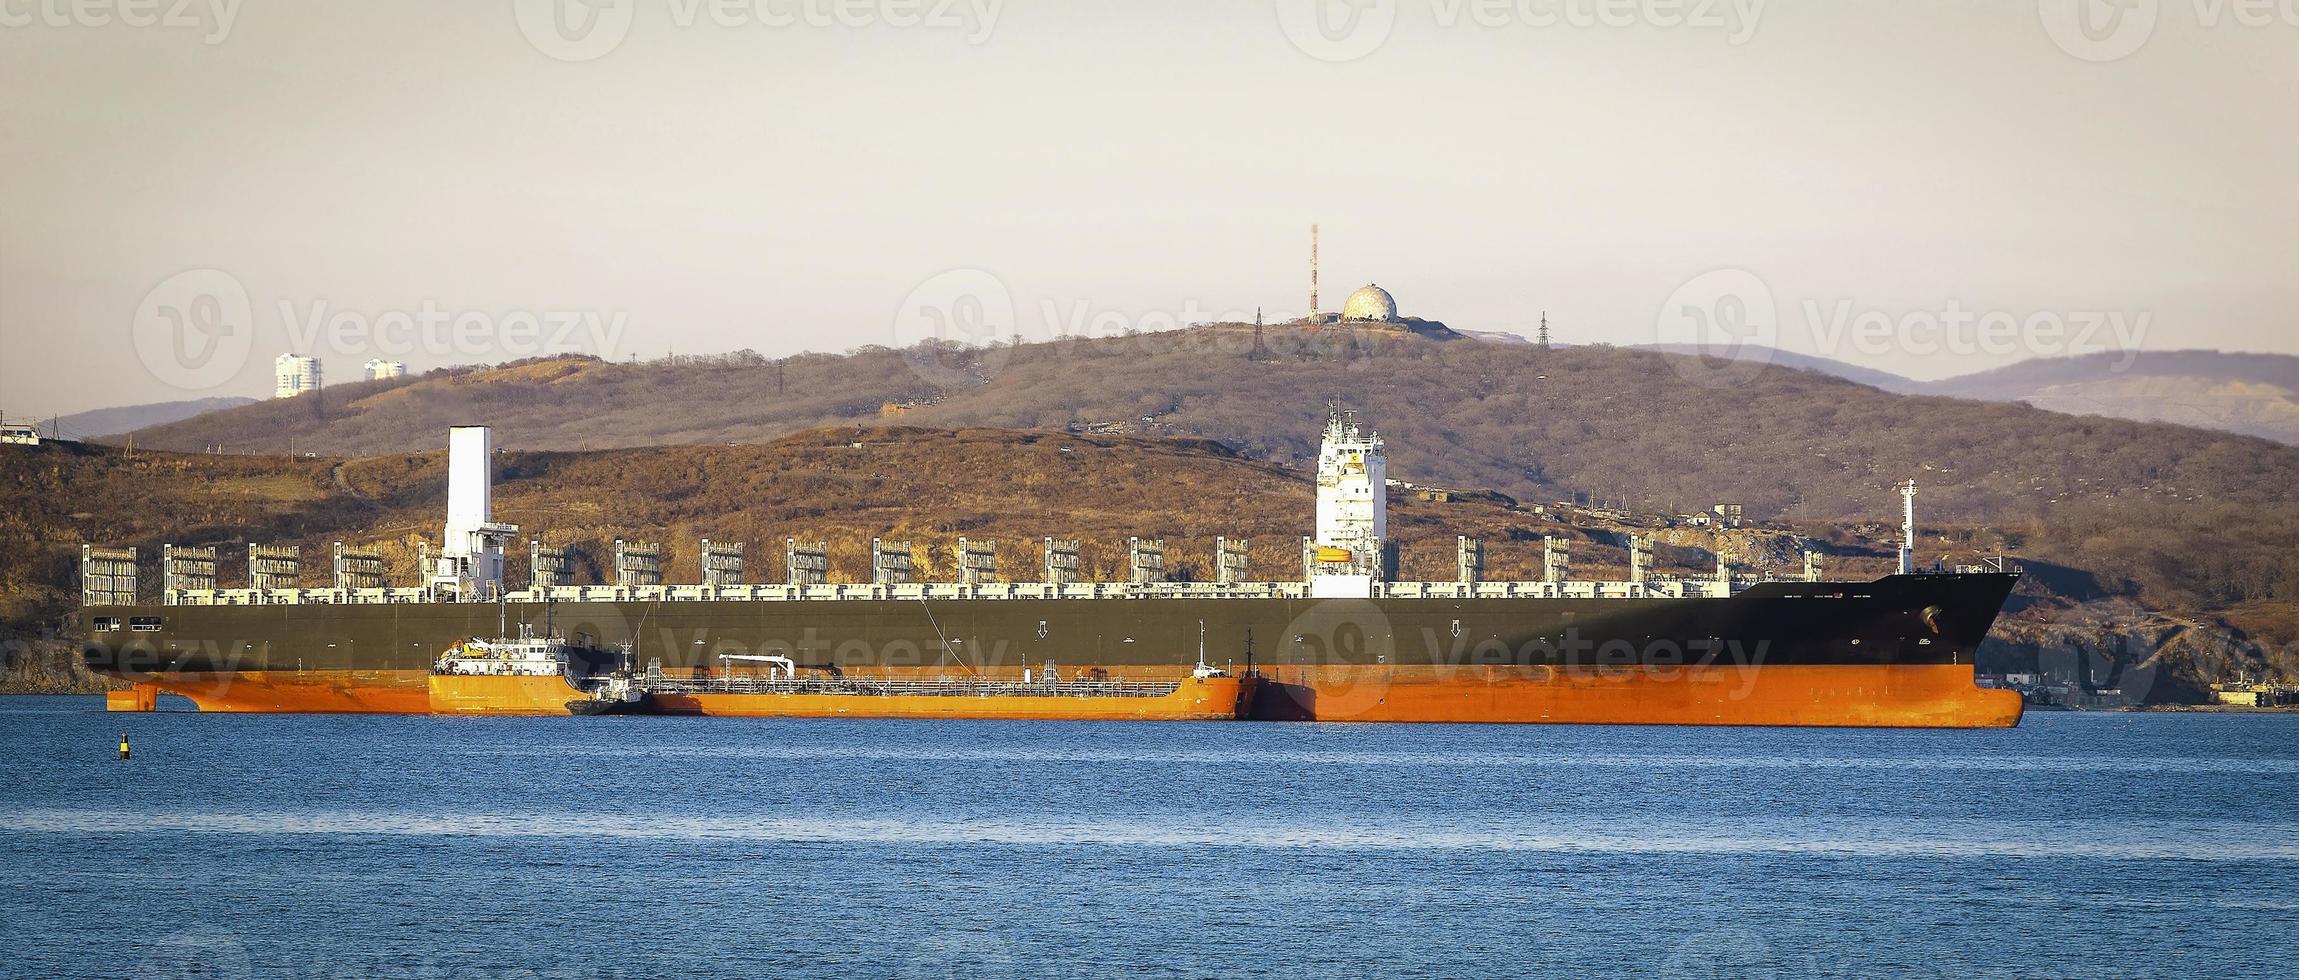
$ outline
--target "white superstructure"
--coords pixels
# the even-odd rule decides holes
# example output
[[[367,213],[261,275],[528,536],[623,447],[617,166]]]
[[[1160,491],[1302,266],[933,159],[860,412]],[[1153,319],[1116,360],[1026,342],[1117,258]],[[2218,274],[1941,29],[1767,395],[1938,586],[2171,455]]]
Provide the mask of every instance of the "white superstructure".
[[[436,591],[466,598],[492,598],[502,592],[505,545],[518,533],[515,526],[491,521],[491,476],[492,458],[491,429],[483,426],[461,426],[450,429],[449,496],[443,548],[429,582]]]
[[[1361,426],[1352,413],[1340,412],[1330,417],[1320,450],[1316,481],[1315,535],[1312,544],[1312,595],[1338,598],[1371,596],[1374,583],[1383,579],[1387,537],[1386,514],[1386,447],[1378,434]]]
[[[291,354],[281,354],[275,361],[275,398],[290,398],[317,390],[321,387],[322,378],[321,365],[318,358]]]

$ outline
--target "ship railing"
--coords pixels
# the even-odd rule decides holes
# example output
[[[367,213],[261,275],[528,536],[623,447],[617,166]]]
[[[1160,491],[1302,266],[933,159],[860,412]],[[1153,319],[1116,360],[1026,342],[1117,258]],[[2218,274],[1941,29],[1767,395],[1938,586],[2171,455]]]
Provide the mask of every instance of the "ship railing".
[[[417,603],[432,601],[432,590],[417,588],[333,589],[299,589],[260,589],[168,590],[162,595],[162,604],[176,606],[236,606]]]
[[[807,677],[785,680],[761,676],[715,677],[649,679],[647,686],[652,693],[673,694],[714,693],[847,696],[994,697],[1160,698],[1170,695],[1181,688],[1178,682],[1079,679],[1029,682],[975,678],[886,679]]]
[[[1655,579],[1642,582],[1602,580],[1535,581],[1459,582],[1396,582],[1376,584],[1374,593],[1377,597],[1392,598],[1466,599],[1557,599],[1561,598],[1608,599],[1714,597],[1724,592],[1725,584],[1711,579]]]
[[[874,584],[698,586],[561,586],[505,593],[509,602],[755,601],[1149,599],[1302,599],[1311,594],[1307,584],[1296,582],[1253,582],[1245,583],[995,583],[975,585],[935,583],[892,586]],[[1655,579],[1642,583],[1614,581],[1375,582],[1370,595],[1379,598],[1478,599],[1515,598],[1578,598],[1611,599],[1724,597],[1751,584],[1737,581],[1730,586],[1712,579]],[[440,594],[425,588],[373,588],[365,589],[269,589],[168,590],[161,598],[164,605],[209,606],[414,604],[437,601]]]
[[[507,593],[506,598],[512,602],[745,601],[818,601],[863,600],[915,601],[1174,598],[1242,599],[1301,598],[1308,592],[1302,583],[1259,582],[1255,583],[1079,583],[1058,585],[1045,583],[995,583],[979,584],[937,583],[890,585],[868,584],[691,586],[558,586]]]

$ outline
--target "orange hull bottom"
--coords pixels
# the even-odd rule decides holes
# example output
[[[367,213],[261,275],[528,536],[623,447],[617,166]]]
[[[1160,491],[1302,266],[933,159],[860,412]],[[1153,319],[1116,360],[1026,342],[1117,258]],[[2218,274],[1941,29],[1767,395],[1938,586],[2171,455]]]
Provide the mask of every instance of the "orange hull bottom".
[[[1963,728],[2009,728],[2018,724],[2025,704],[2016,692],[1977,688],[1972,667],[1953,665],[1775,666],[1570,668],[1473,667],[1403,668],[1379,672],[1357,669],[1266,667],[1252,716],[1259,719],[1324,721]]]
[[[729,717],[817,717],[1090,720],[1235,720],[1243,717],[1250,703],[1251,682],[1244,678],[1185,679],[1175,692],[1161,697],[995,696],[974,697],[954,696],[711,693],[655,694],[653,709],[661,713]]]
[[[188,697],[204,712],[407,714],[430,714],[429,671],[380,670],[376,671],[259,671],[141,674],[132,678],[140,686],[148,684],[166,693]]]
[[[1322,721],[1987,728],[2014,727],[2022,715],[2022,701],[2015,692],[1977,688],[1969,665],[1789,666],[1677,668],[1365,667],[1306,667],[1268,666],[1251,689],[1240,688],[1249,719]],[[428,671],[317,671],[141,675],[133,679],[191,699],[204,711],[427,714],[434,711]],[[962,701],[965,710],[901,712],[907,717],[1137,717],[1163,699],[1139,699],[1149,704],[1119,706],[1123,714],[1038,714],[1021,705],[984,705],[985,701],[1085,701],[1060,698],[910,699]],[[757,699],[774,695],[665,695],[659,710],[704,714],[880,716],[855,710],[853,696],[811,696],[846,706],[844,711],[751,710],[695,699]],[[1208,698],[1220,718],[1218,698]]]
[[[428,704],[430,713],[446,715],[539,716],[572,716],[569,702],[583,697],[583,693],[570,685],[563,677],[491,676],[433,676],[428,677]]]

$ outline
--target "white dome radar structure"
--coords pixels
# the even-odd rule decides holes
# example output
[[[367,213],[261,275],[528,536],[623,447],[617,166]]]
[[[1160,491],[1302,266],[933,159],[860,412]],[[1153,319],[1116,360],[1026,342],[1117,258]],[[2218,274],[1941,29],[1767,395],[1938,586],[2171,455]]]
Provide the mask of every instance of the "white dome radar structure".
[[[1346,300],[1340,318],[1349,321],[1398,322],[1397,305],[1391,294],[1377,285],[1369,284],[1352,293]]]

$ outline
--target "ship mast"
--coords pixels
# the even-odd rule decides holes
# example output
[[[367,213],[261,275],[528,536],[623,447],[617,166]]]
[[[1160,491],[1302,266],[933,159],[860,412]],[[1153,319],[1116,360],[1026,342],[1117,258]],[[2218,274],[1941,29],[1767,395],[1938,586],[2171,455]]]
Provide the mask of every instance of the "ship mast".
[[[1911,479],[1899,487],[1904,499],[1904,519],[1898,567],[1899,574],[1911,574],[1914,569],[1914,541],[1915,535],[1914,502],[1917,491],[1916,482]]]

